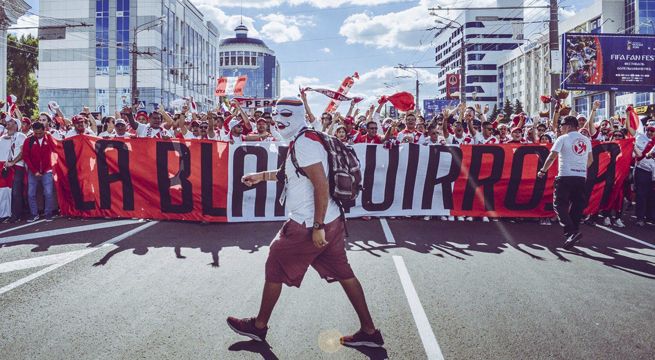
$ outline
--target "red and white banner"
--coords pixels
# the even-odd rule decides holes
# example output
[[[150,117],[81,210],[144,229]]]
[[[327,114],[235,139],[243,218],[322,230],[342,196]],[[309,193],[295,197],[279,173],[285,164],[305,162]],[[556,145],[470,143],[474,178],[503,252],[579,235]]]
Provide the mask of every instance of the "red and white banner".
[[[356,72],[351,76],[346,77],[342,82],[339,88],[336,92],[343,95],[347,95],[349,91],[352,87],[354,85],[355,79],[359,79],[359,74]],[[324,112],[328,113],[332,113],[336,111],[342,101],[336,100],[331,100]]]
[[[243,91],[247,82],[247,75],[236,77],[220,77],[217,81],[217,85],[215,91],[215,96],[243,96]]]
[[[55,166],[55,179],[59,203],[64,215],[84,217],[117,217],[222,222],[242,222],[284,220],[285,208],[279,201],[284,185],[273,182],[261,183],[251,189],[240,182],[242,175],[252,172],[277,169],[288,149],[283,144],[254,142],[236,146],[223,142],[193,140],[121,139],[109,140],[78,136],[61,142],[57,149],[59,158]],[[557,171],[557,163],[551,167],[547,178],[538,179],[537,172],[549,154],[549,147],[537,145],[426,146],[406,144],[386,150],[382,145],[356,144],[354,148],[361,162],[363,177],[363,192],[347,209],[347,217],[440,215],[506,217],[547,217],[553,215],[553,181]],[[586,193],[589,199],[588,213],[595,213],[611,206],[622,189],[629,172],[634,139],[617,142],[596,143],[593,149],[594,162],[589,171]]]
[[[263,98],[247,98],[235,97],[234,100],[238,101],[240,106],[244,109],[257,109],[274,107],[277,103],[277,99]]]
[[[338,92],[333,91],[328,89],[318,88],[315,89],[308,87],[300,90],[303,92],[308,91],[316,92],[324,95],[332,99],[340,102],[343,101],[351,101],[356,104],[364,100],[360,97],[352,97],[352,98]]]
[[[460,90],[460,74],[454,73],[452,74],[447,74],[446,77],[446,99],[449,100],[453,98],[452,94],[459,92]]]

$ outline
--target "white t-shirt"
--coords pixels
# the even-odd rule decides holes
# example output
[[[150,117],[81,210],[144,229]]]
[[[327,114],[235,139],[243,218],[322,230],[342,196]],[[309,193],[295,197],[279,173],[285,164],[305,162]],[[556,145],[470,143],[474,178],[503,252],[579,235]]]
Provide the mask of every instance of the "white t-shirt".
[[[477,132],[474,137],[474,140],[475,144],[498,144],[499,140],[494,136],[490,136],[489,138],[485,139],[481,132]]]
[[[648,159],[644,157],[644,158],[636,162],[636,167],[650,172],[653,172],[655,177],[655,159]],[[650,140],[645,134],[641,133],[636,133],[635,140],[635,148],[642,152],[644,151]],[[642,154],[645,155],[647,154]]]
[[[419,138],[418,144],[425,145],[445,145],[447,144],[446,140],[443,136],[439,135],[436,142],[432,142],[431,137],[428,135],[429,136],[423,135]]]
[[[300,224],[305,223],[305,227],[312,227],[314,220],[314,188],[311,182],[307,177],[297,173],[289,152],[285,165],[285,171],[288,181],[286,185],[286,208],[290,219]],[[298,165],[302,168],[321,162],[326,175],[328,174],[328,166],[327,153],[322,144],[303,135],[293,144]],[[340,217],[340,211],[338,206],[330,196],[328,203],[328,207],[324,221],[325,225]]]
[[[461,138],[457,138],[454,134],[449,134],[448,138],[447,139],[447,144],[450,145],[454,145],[458,146],[463,144],[468,145],[470,145],[474,143],[473,139],[469,134],[463,133]]]
[[[586,178],[587,172],[587,168],[588,154],[592,151],[592,147],[590,139],[576,131],[573,131],[559,137],[552,146],[551,151],[558,152],[558,177],[565,176],[574,176]]]
[[[153,128],[149,125],[141,124],[139,122],[136,132],[137,137],[144,138],[161,138],[164,136],[172,137],[172,135],[169,131],[162,127],[157,128]]]
[[[52,137],[57,140],[61,140],[60,141],[65,139],[65,135],[62,131],[55,129],[51,129],[49,132]],[[28,134],[27,136],[29,136]]]
[[[188,131],[184,136],[185,139],[200,139],[200,136],[195,136],[192,131]]]
[[[4,135],[5,129],[6,128],[2,125],[0,125],[0,136]]]
[[[131,136],[132,135],[127,132],[126,132],[122,135],[117,134],[117,132],[115,131],[109,132],[105,131],[105,132],[100,133],[99,137],[104,138],[130,138]]]
[[[79,135],[76,129],[72,128],[74,129],[69,130],[65,135],[65,138],[68,138]],[[95,134],[92,129],[86,128],[85,129],[83,134],[86,135],[91,136],[95,136]]]
[[[23,133],[17,132],[10,136],[6,134],[0,137],[0,161],[7,161],[11,159],[15,159],[17,157],[21,154],[23,145],[27,137]],[[21,161],[17,162],[16,165],[23,167],[25,162]],[[12,143],[13,145],[13,152],[12,149]]]

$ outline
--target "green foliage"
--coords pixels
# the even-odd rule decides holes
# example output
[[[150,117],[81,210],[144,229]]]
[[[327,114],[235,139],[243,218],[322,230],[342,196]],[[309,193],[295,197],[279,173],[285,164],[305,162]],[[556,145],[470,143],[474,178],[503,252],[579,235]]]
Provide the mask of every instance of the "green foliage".
[[[504,116],[505,114],[505,119],[509,120],[511,116],[513,113],[513,108],[509,99],[506,99],[504,105],[503,110]]]
[[[523,112],[523,106],[521,102],[517,99],[516,99],[514,107],[514,112],[515,114],[519,114]]]
[[[19,38],[12,34],[8,34],[7,39],[8,48],[7,53],[7,95],[11,94],[16,95],[18,106],[23,115],[32,118],[38,115],[38,83],[36,79],[36,71],[38,68],[38,39],[30,35],[24,35]]]
[[[488,119],[490,120],[488,121],[495,121],[496,118],[500,112],[498,108],[497,104],[494,104],[493,110],[492,111]]]

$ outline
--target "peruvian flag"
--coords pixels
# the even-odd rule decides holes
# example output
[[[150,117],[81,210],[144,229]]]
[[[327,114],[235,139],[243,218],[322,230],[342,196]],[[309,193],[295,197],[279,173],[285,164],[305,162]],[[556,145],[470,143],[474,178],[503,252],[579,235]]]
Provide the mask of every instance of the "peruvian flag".
[[[359,79],[359,74],[356,72],[351,76],[346,77],[342,82],[340,88],[335,92],[344,96],[348,94],[349,91],[353,85],[355,81],[355,79]],[[328,113],[332,113],[336,111],[342,101],[332,99],[329,103],[324,112]]]
[[[236,96],[243,96],[243,91],[247,82],[247,75],[236,77],[220,77],[217,81],[217,85],[215,91],[215,96],[229,96],[227,95]]]
[[[11,217],[11,195],[12,191],[11,187],[13,182],[13,175],[14,171],[10,167],[9,172],[7,177],[0,176],[0,218]],[[0,169],[4,169],[4,161],[0,161]]]
[[[638,133],[644,133],[644,127],[641,121],[640,120],[638,115],[635,110],[632,106],[630,106],[626,109],[627,117],[626,121],[629,121],[630,123],[631,128],[635,130]]]

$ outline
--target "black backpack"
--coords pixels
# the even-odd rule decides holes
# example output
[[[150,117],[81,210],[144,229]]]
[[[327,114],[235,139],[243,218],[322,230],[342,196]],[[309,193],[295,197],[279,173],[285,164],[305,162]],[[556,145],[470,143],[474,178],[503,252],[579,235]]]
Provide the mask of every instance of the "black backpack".
[[[362,175],[360,167],[360,162],[353,148],[348,146],[335,137],[312,129],[305,129],[298,134],[290,145],[288,155],[290,155],[297,174],[307,176],[298,164],[293,143],[307,132],[311,132],[317,135],[326,151],[328,156],[328,172],[329,190],[331,198],[335,201],[340,208],[342,216],[345,218],[343,209],[345,204],[355,200],[358,196],[362,188]],[[285,161],[278,173],[278,179],[285,180]]]

